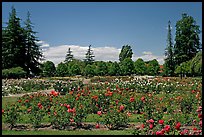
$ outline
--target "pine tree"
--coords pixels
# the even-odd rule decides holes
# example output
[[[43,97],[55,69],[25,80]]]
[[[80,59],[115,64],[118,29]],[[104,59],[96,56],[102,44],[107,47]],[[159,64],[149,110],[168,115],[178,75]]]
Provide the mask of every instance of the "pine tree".
[[[85,55],[86,55],[84,61],[87,66],[87,64],[91,64],[95,61],[94,60],[93,58],[96,56],[94,56],[92,51],[94,50],[91,50],[91,46],[90,44],[87,52]]]
[[[25,49],[25,55],[26,59],[25,64],[27,75],[28,75],[32,74],[30,73],[37,74],[40,72],[40,67],[41,63],[39,61],[43,59],[43,56],[41,51],[40,50],[39,44],[38,46],[36,43],[38,41],[39,41],[35,35],[38,32],[35,32],[31,29],[33,28],[30,18],[30,14],[28,11],[27,16],[27,20],[25,21],[24,34],[26,38],[25,41],[26,46]]]
[[[71,54],[72,52],[70,49],[70,47],[67,52],[67,54],[65,58],[65,62],[64,60],[65,63],[69,62],[73,60],[73,55]]]
[[[173,53],[173,45],[171,31],[171,23],[172,22],[168,21],[168,29],[167,42],[167,46],[165,52],[165,56],[166,56],[164,65],[165,67],[165,74],[168,75],[173,76],[174,71],[175,67],[174,69]]]
[[[5,24],[7,24],[7,27],[3,28],[2,37],[2,63],[3,69],[11,68],[15,67],[19,67],[25,68],[25,47],[25,38],[23,34],[23,29],[20,24],[20,18],[17,17],[15,8],[12,5],[12,10],[10,14],[9,12],[9,21]]]
[[[178,21],[177,20],[176,27],[176,33],[174,51],[175,63],[176,65],[180,65],[183,62],[185,62],[190,60],[197,55],[195,54],[198,53],[200,51],[201,47],[201,45],[199,41],[200,40],[199,37],[200,32],[199,27],[200,26],[196,25],[196,22],[193,17],[189,16],[185,13],[183,14],[182,15],[182,19]]]

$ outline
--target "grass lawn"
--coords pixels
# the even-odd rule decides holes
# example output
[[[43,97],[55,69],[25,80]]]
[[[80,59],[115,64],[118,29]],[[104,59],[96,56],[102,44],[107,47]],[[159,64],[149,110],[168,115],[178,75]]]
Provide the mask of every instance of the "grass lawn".
[[[67,131],[58,130],[54,131],[16,131],[4,130],[2,131],[2,135],[132,135],[132,130],[102,130],[99,129],[95,130],[83,130]]]

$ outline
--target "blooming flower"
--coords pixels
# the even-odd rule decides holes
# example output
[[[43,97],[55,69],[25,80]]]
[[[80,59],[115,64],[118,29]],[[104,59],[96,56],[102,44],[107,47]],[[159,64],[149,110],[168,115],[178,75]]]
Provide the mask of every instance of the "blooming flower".
[[[102,114],[102,112],[101,111],[97,111],[97,113],[100,117]]]
[[[170,125],[167,125],[164,127],[165,131],[169,132],[170,130]]]
[[[154,120],[152,119],[149,120],[150,123],[154,123]]]
[[[153,128],[153,124],[150,124],[149,127],[151,130]]]
[[[97,123],[95,127],[98,128],[100,128],[100,125]]]
[[[177,123],[175,127],[177,130],[180,130],[181,124],[182,123],[178,122]]]
[[[130,102],[134,102],[135,98],[134,100],[134,97],[131,97],[130,100]]]
[[[2,109],[2,115],[4,113],[4,109]]]
[[[164,120],[159,120],[159,124],[161,124],[161,126],[164,122]]]
[[[125,108],[124,107],[122,104],[120,107],[120,111],[121,111]]]
[[[141,98],[141,101],[145,101],[145,97],[143,95]]]

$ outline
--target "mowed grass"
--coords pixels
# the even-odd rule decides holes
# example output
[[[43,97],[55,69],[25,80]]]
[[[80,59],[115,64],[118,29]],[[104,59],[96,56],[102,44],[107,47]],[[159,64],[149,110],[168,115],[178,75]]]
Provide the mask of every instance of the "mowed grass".
[[[41,131],[18,131],[8,130],[4,130],[2,131],[2,135],[132,135],[133,130],[103,130],[97,129],[95,130],[81,130],[69,131],[57,130]]]

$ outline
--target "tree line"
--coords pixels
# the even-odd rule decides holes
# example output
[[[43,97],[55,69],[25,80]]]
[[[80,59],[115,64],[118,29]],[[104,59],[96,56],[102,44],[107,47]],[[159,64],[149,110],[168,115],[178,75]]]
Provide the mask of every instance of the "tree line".
[[[144,61],[144,60],[140,58],[135,61],[135,62],[131,59],[133,53],[130,45],[126,45],[122,46],[122,49],[119,55],[120,62],[112,61],[105,62],[103,61],[96,61],[94,60],[93,49],[92,51],[91,46],[90,44],[86,54],[85,55],[85,59],[83,60],[75,59],[70,48],[69,47],[64,61],[59,63],[56,68],[52,61],[47,61],[43,63],[42,68],[42,75],[45,76],[62,76],[60,77],[67,76],[81,75],[86,76],[120,76],[118,75],[123,76],[135,74],[138,75],[158,75],[159,73],[159,64],[157,60],[156,59],[149,61]]]
[[[171,21],[168,22],[168,27],[167,44],[165,52],[165,60],[164,67],[161,72],[160,66],[157,60],[155,59],[149,61],[145,61],[140,58],[134,61],[132,59],[133,54],[132,49],[130,45],[123,45],[119,57],[119,62],[113,61],[115,62],[110,61],[106,62],[102,61],[95,61],[94,58],[95,57],[90,44],[85,55],[85,59],[82,60],[76,59],[72,53],[71,48],[68,48],[67,54],[65,56],[65,60],[59,63],[56,68],[52,61],[48,61],[41,63],[44,59],[42,52],[39,45],[37,44],[38,38],[35,36],[37,32],[34,32],[32,23],[30,19],[30,14],[28,11],[26,22],[25,20],[23,28],[20,22],[21,19],[17,17],[15,8],[12,6],[12,10],[9,14],[9,20],[6,27],[2,27],[2,72],[3,76],[8,77],[19,77],[15,74],[17,74],[21,77],[40,76],[72,76],[76,75],[93,76],[102,76],[109,75],[111,76],[124,75],[122,76],[135,74],[136,75],[152,75],[175,76],[179,74],[184,74],[188,72],[189,75],[202,75],[202,54],[201,49],[202,45],[199,41],[199,36],[200,30],[194,19],[186,14],[182,14],[182,19],[177,22],[176,27],[176,32],[175,45],[172,41],[171,28]]]

